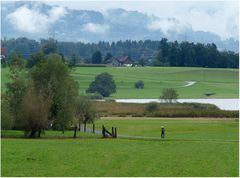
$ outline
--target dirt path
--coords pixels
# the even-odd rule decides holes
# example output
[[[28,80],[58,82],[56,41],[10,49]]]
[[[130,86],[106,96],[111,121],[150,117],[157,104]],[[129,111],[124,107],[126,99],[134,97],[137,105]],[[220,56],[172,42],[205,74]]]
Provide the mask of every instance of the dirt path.
[[[196,84],[196,81],[185,81],[188,83],[185,85],[181,87],[188,87],[193,85]]]

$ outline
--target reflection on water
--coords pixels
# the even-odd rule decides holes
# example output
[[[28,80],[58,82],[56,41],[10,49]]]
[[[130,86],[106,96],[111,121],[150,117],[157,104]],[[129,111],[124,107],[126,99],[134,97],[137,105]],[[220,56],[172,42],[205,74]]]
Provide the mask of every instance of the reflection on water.
[[[178,99],[177,101],[181,103],[185,102],[190,103],[202,103],[213,104],[220,108],[220,109],[227,110],[239,110],[239,99]],[[143,103],[156,102],[160,102],[160,100],[158,99],[116,99],[116,102],[127,103]]]

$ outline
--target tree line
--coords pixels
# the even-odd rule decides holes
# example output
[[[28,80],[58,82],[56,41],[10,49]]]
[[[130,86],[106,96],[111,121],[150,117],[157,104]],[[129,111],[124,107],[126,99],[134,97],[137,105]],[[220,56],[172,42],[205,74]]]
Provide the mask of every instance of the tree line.
[[[145,40],[136,41],[126,40],[127,41],[107,42],[101,41],[97,43],[68,42],[56,41],[53,39],[41,39],[39,42],[25,38],[18,38],[16,39],[1,39],[2,48],[6,49],[6,53],[9,55],[15,53],[21,53],[25,59],[30,59],[31,54],[38,51],[44,47],[46,47],[46,54],[48,51],[56,50],[61,55],[70,63],[74,64],[85,63],[89,64],[94,63],[106,63],[107,60],[114,59],[124,56],[128,56],[134,63],[142,66],[146,65],[153,66],[164,66],[199,67],[222,68],[239,68],[239,63],[238,58],[239,54],[231,51],[219,50],[214,43],[211,44],[193,43],[185,41],[181,42],[175,41],[170,43],[165,37],[159,41]]]

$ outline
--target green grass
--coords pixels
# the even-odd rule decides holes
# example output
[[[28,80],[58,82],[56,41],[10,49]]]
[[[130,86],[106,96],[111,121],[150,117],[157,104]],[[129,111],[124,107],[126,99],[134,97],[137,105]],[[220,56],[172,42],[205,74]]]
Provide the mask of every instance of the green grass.
[[[41,139],[6,138],[2,139],[2,153],[1,157],[2,169],[2,176],[222,176],[226,177],[239,175],[238,150],[238,121],[231,119],[184,119],[180,120],[172,119],[154,119],[146,118],[132,119],[106,118],[95,122],[98,129],[103,124],[108,128],[114,126],[118,128],[118,134],[160,137],[160,129],[163,124],[166,128],[166,140],[148,140],[138,139],[134,140],[126,139],[111,139],[89,138],[89,134],[85,135],[89,139],[84,139],[80,138],[76,139],[66,138],[60,139],[54,138],[62,135],[61,132],[48,131],[44,136],[52,139],[41,138]],[[74,133],[69,131],[64,134],[71,136]],[[21,132],[15,131],[14,135],[21,135]],[[84,135],[80,133],[79,137]]]
[[[111,119],[104,119],[97,121],[97,129],[101,129],[101,126],[104,125],[110,129],[112,127],[117,127],[118,133],[124,135],[143,136],[152,137],[156,137],[160,138],[160,134],[161,126],[164,126],[166,129],[166,135],[169,140],[175,139],[206,140],[238,140],[238,122],[235,121],[235,119],[197,119],[199,118],[193,119],[174,119],[176,120],[171,119],[145,118],[141,118],[137,119],[125,117],[121,119],[112,117]]]
[[[122,67],[77,67],[73,68],[72,75],[75,80],[79,82],[80,93],[84,94],[90,83],[94,80],[95,76],[103,72],[108,72],[112,74],[117,86],[117,93],[112,95],[112,98],[159,98],[160,95],[163,88],[175,88],[179,94],[179,98],[203,98],[205,97],[204,93],[217,93],[210,98],[238,98],[239,85],[238,78],[239,69],[213,69],[209,68],[177,67],[134,67],[136,68]],[[6,91],[5,83],[9,80],[7,76],[8,72],[8,69],[2,69],[2,91]],[[134,89],[134,83],[139,80],[143,80],[145,85],[145,89]],[[186,84],[186,81],[196,81],[196,84],[188,87],[181,87]]]

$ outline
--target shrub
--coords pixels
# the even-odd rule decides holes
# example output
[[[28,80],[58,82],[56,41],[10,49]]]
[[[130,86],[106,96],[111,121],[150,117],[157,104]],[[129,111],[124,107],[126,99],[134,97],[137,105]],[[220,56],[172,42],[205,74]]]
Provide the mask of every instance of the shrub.
[[[92,100],[103,100],[103,96],[102,95],[98,93],[93,93],[95,94],[91,94],[87,96]]]
[[[135,83],[135,88],[139,89],[143,89],[144,88],[144,84],[142,80],[140,80]]]
[[[106,99],[106,102],[116,102],[116,100],[112,99]]]
[[[154,102],[151,102],[147,104],[145,108],[146,111],[151,113],[157,110],[158,108],[158,103]]]

